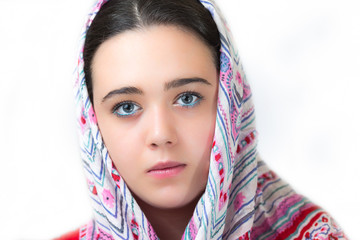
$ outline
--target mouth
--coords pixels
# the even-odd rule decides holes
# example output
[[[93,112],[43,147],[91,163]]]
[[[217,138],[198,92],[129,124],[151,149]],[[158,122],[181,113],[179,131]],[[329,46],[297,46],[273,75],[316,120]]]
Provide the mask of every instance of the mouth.
[[[175,162],[170,162],[172,161],[168,162],[161,162],[155,165],[150,169],[147,172],[147,173],[156,178],[163,178],[172,177],[176,176],[182,172],[186,166],[186,164]]]

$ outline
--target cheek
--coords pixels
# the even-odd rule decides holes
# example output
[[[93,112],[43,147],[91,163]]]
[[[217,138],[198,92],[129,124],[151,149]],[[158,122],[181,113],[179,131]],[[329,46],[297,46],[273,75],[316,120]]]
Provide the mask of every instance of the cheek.
[[[118,170],[120,174],[124,171],[122,170],[127,167],[131,162],[132,161],[127,161],[127,159],[131,158],[132,153],[129,150],[129,141],[124,141],[124,138],[121,137],[121,138],[116,135],[115,135],[113,131],[111,136],[109,136],[105,137],[104,141],[109,153],[110,157]]]
[[[121,176],[125,172],[124,170],[129,169],[132,165],[134,161],[130,161],[130,159],[134,159],[137,155],[138,151],[138,148],[133,146],[139,146],[139,141],[140,141],[137,137],[140,135],[135,132],[136,129],[131,130],[131,129],[125,127],[117,121],[106,119],[99,117],[98,122],[99,128],[105,145],[109,153],[109,155],[116,167]]]
[[[193,152],[196,157],[196,161],[201,161],[200,166],[204,166],[204,171],[208,172],[209,163],[214,133],[215,125],[215,117],[211,114],[207,114],[209,115],[204,115],[197,120],[190,123],[187,130],[188,135],[183,137],[188,140],[188,144],[189,148],[193,150]]]
[[[211,124],[204,126],[204,124],[202,124],[201,129],[201,131],[199,131],[200,125],[197,129],[193,129],[198,131],[198,136],[193,139],[197,139],[197,142],[193,143],[192,147],[196,153],[195,152],[196,157],[195,161],[197,166],[196,165],[197,184],[198,188],[201,189],[205,188],[208,178],[210,163],[211,148],[213,140],[213,130],[214,130]]]
[[[119,134],[116,134],[116,136],[114,131],[110,132],[112,136],[108,139],[108,144],[105,143],[109,153],[109,155],[112,161],[120,175],[126,181],[130,188],[134,186],[134,181],[136,182],[143,166],[140,164],[139,159],[141,159],[141,152],[139,149],[139,141],[136,137],[136,134],[129,136],[129,129],[126,135],[123,131],[118,131]]]

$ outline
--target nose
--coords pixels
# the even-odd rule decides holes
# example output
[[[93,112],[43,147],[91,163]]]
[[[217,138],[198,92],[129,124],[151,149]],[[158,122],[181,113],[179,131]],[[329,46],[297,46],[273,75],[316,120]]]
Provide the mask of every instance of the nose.
[[[155,107],[152,111],[148,113],[147,120],[147,125],[148,133],[146,139],[147,146],[153,149],[164,147],[170,147],[176,144],[177,142],[176,126],[170,110],[168,110],[165,108]]]

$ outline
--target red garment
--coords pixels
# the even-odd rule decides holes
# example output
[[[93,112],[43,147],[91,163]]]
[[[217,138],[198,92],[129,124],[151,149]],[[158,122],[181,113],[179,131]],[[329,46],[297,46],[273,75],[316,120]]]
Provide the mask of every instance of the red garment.
[[[80,232],[78,228],[77,230],[75,230],[71,232],[65,234],[59,237],[54,239],[55,240],[79,240],[79,232]]]

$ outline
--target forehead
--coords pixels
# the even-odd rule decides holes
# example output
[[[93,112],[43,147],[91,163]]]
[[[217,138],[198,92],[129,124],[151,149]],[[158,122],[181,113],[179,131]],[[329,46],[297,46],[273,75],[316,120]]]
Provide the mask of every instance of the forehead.
[[[114,87],[112,86],[139,84],[139,81],[145,81],[154,83],[154,81],[168,81],[178,78],[200,76],[205,78],[209,77],[216,72],[212,57],[210,48],[194,34],[173,26],[153,26],[142,29],[138,29],[124,32],[113,37],[101,44],[94,57],[92,66],[92,70],[94,89],[101,83],[101,88]]]

